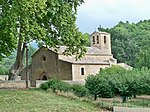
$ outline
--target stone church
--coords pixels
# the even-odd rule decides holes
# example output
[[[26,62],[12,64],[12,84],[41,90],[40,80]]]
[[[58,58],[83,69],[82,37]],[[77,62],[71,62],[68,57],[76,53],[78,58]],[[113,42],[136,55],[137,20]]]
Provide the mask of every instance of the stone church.
[[[64,50],[65,52],[66,46],[60,46],[60,47],[57,52],[56,52],[49,48],[49,49],[45,47],[44,46],[39,49],[38,50],[38,51],[33,54],[32,59],[31,65],[29,67],[29,78],[31,82],[31,86],[35,86],[36,79],[37,80],[46,80],[52,78],[56,78],[64,80],[77,81],[84,81],[87,77],[87,76],[91,74],[95,74],[99,72],[101,68],[104,68],[109,67],[114,64],[117,64],[117,60],[113,58],[113,56],[111,52],[111,43],[110,34],[106,32],[99,32],[95,31],[90,35],[91,43],[91,47],[87,47],[87,51],[85,57],[84,57],[81,59],[76,61],[75,58],[75,56],[64,56],[63,54]],[[25,69],[24,69],[21,74],[23,75],[21,77],[24,81],[25,77]]]

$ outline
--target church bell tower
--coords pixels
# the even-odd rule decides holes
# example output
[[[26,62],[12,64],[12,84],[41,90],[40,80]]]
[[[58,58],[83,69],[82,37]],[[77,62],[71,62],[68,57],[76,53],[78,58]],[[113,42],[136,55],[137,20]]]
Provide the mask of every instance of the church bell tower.
[[[91,47],[97,47],[98,48],[102,51],[108,54],[111,54],[111,43],[110,34],[106,32],[98,32],[96,31],[92,33],[91,36]]]

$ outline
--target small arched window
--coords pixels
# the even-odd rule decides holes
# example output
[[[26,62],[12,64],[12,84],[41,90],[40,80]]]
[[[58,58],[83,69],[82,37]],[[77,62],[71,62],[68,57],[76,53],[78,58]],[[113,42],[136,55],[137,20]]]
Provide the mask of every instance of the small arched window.
[[[97,34],[97,44],[99,44],[99,36]]]
[[[43,61],[46,61],[46,56],[43,55],[42,58]]]
[[[82,66],[81,71],[81,75],[84,75],[84,68]]]
[[[93,36],[93,44],[95,44],[95,36]]]
[[[104,42],[106,45],[106,36],[104,36]]]

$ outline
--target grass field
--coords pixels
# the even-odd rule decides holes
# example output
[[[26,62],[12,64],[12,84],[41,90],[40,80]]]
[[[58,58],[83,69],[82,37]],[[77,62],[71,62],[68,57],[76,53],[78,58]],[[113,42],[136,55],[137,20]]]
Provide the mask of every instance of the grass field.
[[[103,112],[99,109],[94,107],[95,106],[91,104],[93,103],[89,103],[83,102],[79,100],[71,100],[71,99],[59,96],[56,95],[52,93],[40,90],[0,90],[0,112]]]
[[[150,96],[146,95],[144,96],[137,96],[137,98],[134,98],[128,99],[126,103],[121,103],[122,101],[123,100],[119,97],[113,98],[99,98],[98,102],[97,100],[99,106],[102,107],[111,107],[115,106],[124,107],[128,107],[135,108],[133,107],[138,108],[150,108]]]

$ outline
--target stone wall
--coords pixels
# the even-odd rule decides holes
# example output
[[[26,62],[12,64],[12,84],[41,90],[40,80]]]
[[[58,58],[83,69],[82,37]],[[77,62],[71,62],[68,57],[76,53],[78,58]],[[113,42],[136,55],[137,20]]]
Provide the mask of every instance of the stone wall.
[[[63,80],[63,81],[68,83],[71,84],[79,84],[84,85],[85,83],[85,81],[73,81],[67,80]],[[43,80],[36,80],[36,88],[39,88],[43,82],[44,83],[48,81]]]
[[[25,80],[21,80],[19,81],[0,81],[0,89],[25,89],[26,87],[26,81]],[[63,80],[63,81],[68,83],[71,84],[80,84],[84,85],[85,83],[85,81],[75,81]],[[48,81],[45,80],[36,80],[36,88],[39,88],[43,82],[44,83]],[[30,80],[29,82],[29,88],[30,86]]]
[[[25,89],[26,87],[26,81],[24,80],[20,80],[22,81],[0,81],[0,89]],[[30,86],[30,81],[29,84]]]
[[[105,68],[110,66],[108,65],[98,65],[94,64],[96,65],[90,65],[78,64],[74,64],[73,63],[72,68],[73,81],[84,81],[87,77],[89,75],[93,74],[93,75],[97,74],[100,70],[100,68]],[[81,68],[84,68],[84,75],[81,75]]]
[[[43,80],[36,80],[36,88],[39,88],[43,82],[44,83],[48,81]]]
[[[4,80],[2,81],[8,80],[8,75],[0,75],[0,80]]]
[[[150,108],[135,108],[121,107],[114,107],[113,110],[113,112],[150,112]]]
[[[43,77],[46,77],[48,79],[54,78],[58,78],[59,77],[58,74],[58,55],[55,53],[51,51],[46,48],[42,47],[44,48],[39,49],[32,57],[32,64],[30,65],[29,72],[29,78],[31,81],[31,85],[34,87],[36,87],[36,80],[43,80]],[[21,73],[24,74],[25,76],[25,73]]]
[[[64,61],[62,61],[60,59],[59,64],[59,69],[58,67],[59,71],[59,75],[60,77],[59,78],[63,80],[72,80],[72,64]]]

